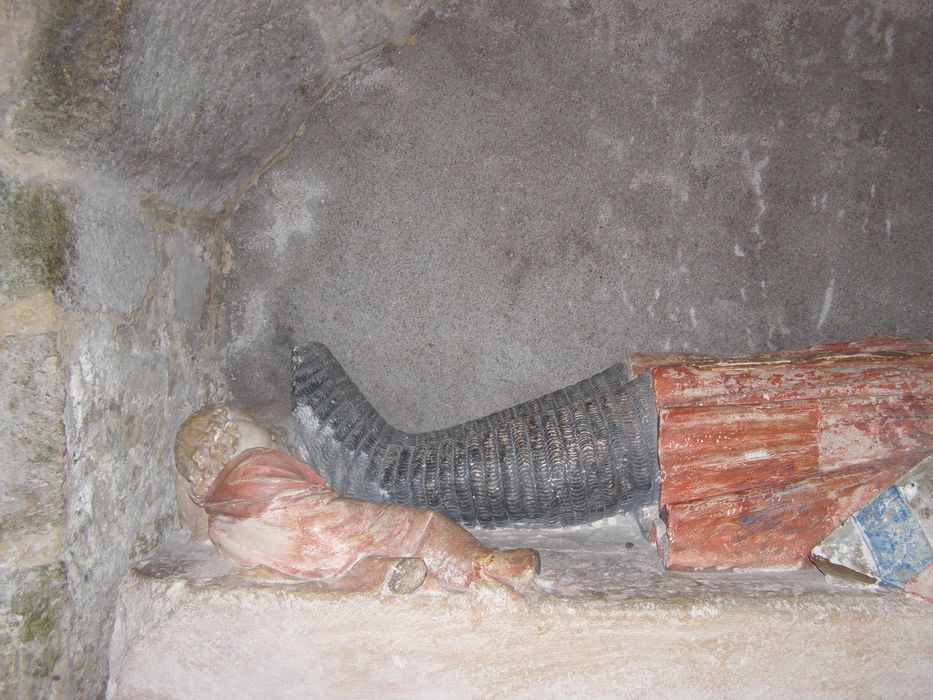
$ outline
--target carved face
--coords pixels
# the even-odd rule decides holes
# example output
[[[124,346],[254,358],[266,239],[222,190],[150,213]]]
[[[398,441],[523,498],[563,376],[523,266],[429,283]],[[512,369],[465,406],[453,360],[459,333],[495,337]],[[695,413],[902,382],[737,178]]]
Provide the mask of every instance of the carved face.
[[[275,444],[270,432],[258,425],[251,416],[229,405],[219,405],[204,408],[189,417],[182,426],[176,438],[175,449],[176,467],[189,483],[191,499],[200,505],[211,484],[230,459],[240,453],[253,448],[273,448]]]
[[[249,449],[258,448],[275,448],[275,442],[269,431],[255,423],[252,417],[233,408],[231,417],[239,434],[237,445],[231,458]]]

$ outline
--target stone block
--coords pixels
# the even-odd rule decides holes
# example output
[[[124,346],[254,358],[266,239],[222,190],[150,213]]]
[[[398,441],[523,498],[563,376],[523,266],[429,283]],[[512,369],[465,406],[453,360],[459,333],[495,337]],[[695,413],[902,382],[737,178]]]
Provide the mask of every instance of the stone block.
[[[11,121],[15,140],[24,150],[65,154],[73,160],[128,180],[174,208],[218,212],[270,162],[295,134],[310,106],[325,94],[333,81],[392,43],[402,44],[435,2],[428,0],[401,3],[376,0],[331,2],[291,0],[258,3],[218,1],[193,5],[184,1],[46,0],[35,13],[28,60],[18,56],[18,72],[25,77]]]
[[[48,564],[62,553],[58,533],[64,522],[65,442],[63,417],[65,393],[63,375],[54,335],[43,334],[29,337],[0,336],[0,530],[3,536],[0,545],[0,566]],[[33,547],[24,548],[21,538],[39,537]]]
[[[26,328],[8,327],[12,334],[0,335],[0,698],[50,697],[62,682],[67,664],[66,648],[73,606],[68,589],[64,565],[65,492],[65,440],[63,419],[65,392],[63,373],[54,332],[28,333]],[[9,306],[0,307],[3,320],[12,326]],[[36,322],[31,330],[45,331],[48,319]],[[9,304],[19,306],[36,300],[32,297]],[[33,307],[29,318],[41,316]]]
[[[93,312],[114,312],[130,314],[137,309],[148,291],[159,264],[156,249],[158,234],[150,218],[143,216],[138,202],[131,194],[116,188],[90,187],[79,192],[72,212],[75,246],[75,255],[68,277],[71,298],[78,307]]]
[[[419,698],[690,696],[694,698],[735,698],[836,693],[849,697],[897,694],[913,698],[926,694],[933,669],[928,645],[933,629],[933,607],[900,594],[833,584],[813,569],[778,573],[711,573],[673,574],[664,572],[633,522],[620,519],[598,525],[560,530],[500,530],[475,533],[494,546],[533,546],[542,553],[540,591],[520,601],[496,595],[339,595],[323,593],[301,583],[288,585],[239,578],[234,567],[207,548],[173,540],[154,553],[122,582],[111,660],[108,699],[161,698],[246,699],[260,695],[284,698],[369,696]]]
[[[27,297],[0,303],[0,336],[13,335],[33,335],[58,331],[61,325],[63,311],[60,305],[55,301],[51,292],[42,291]]]
[[[68,268],[73,256],[73,234],[64,204],[56,191],[49,186],[17,182],[0,174],[0,300],[12,300],[55,289],[65,281]]]
[[[73,606],[68,591],[65,566],[61,561],[37,566],[0,567],[0,698],[32,698],[65,697],[62,691],[68,684],[68,674],[71,661],[67,653]]]
[[[15,104],[16,91],[23,78],[22,69],[28,53],[29,39],[37,10],[36,3],[31,0],[6,0],[0,7],[0,119],[5,120],[8,110]]]

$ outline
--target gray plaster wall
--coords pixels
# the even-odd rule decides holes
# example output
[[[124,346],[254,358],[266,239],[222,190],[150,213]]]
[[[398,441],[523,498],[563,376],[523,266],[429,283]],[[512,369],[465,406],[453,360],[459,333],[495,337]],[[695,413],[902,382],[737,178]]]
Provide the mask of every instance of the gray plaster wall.
[[[870,333],[930,335],[933,257],[933,25],[928,2],[720,3],[485,0],[455,5],[424,28],[415,44],[388,53],[351,76],[313,113],[290,155],[269,171],[243,201],[228,233],[235,260],[224,290],[228,366],[233,389],[243,403],[288,396],[290,346],[310,340],[324,341],[390,421],[407,430],[439,427],[487,413],[583,378],[638,350],[736,353],[794,347]]]

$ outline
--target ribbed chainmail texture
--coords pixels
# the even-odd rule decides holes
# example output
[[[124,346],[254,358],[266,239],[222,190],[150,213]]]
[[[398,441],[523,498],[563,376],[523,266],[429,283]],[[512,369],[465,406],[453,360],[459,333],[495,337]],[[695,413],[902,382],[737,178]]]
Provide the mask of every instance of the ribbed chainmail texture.
[[[625,368],[619,363],[591,378],[526,403],[451,428],[414,434],[395,429],[375,410],[324,345],[316,343],[296,348],[293,355],[293,405],[299,432],[315,468],[342,494],[371,501],[398,503],[434,509],[463,524],[489,526],[516,525],[565,526],[593,521],[638,506],[655,493],[658,484],[657,421],[653,391],[647,374],[628,382]]]

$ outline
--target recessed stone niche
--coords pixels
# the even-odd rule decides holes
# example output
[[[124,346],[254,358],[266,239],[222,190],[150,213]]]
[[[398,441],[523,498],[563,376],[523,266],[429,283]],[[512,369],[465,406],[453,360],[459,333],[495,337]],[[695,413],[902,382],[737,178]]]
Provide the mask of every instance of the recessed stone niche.
[[[635,524],[624,517],[566,530],[477,530],[489,545],[538,547],[542,554],[541,591],[522,602],[493,596],[344,596],[243,579],[209,548],[186,541],[176,511],[171,442],[184,417],[205,403],[288,401],[290,349],[309,340],[325,342],[388,421],[410,432],[439,428],[490,413],[584,379],[635,351],[731,354],[788,349],[870,334],[931,337],[933,17],[924,2],[720,3],[483,0],[347,1],[9,0],[0,3],[0,388],[0,697],[299,697],[382,693],[396,696],[751,695],[923,696],[933,679],[930,604],[895,592],[826,580],[817,570],[665,573]]]

